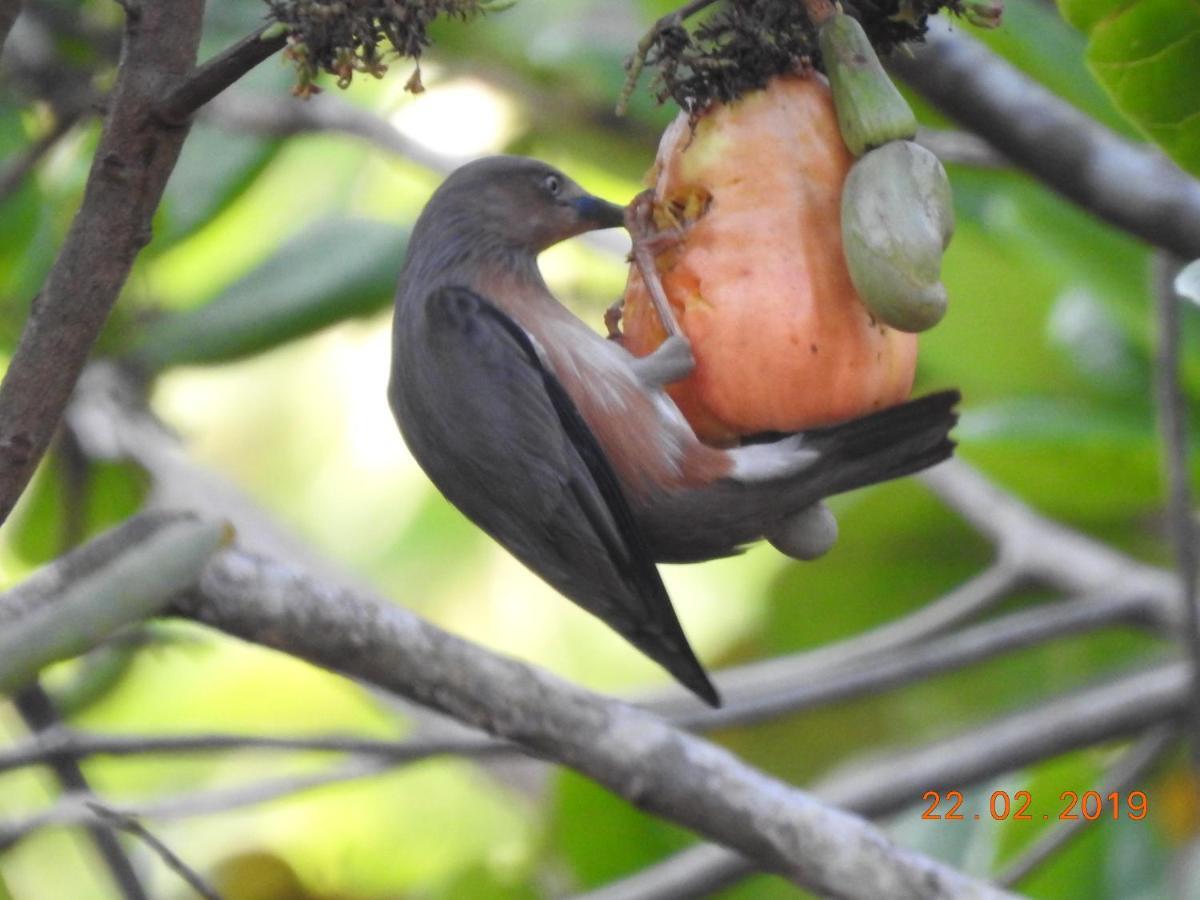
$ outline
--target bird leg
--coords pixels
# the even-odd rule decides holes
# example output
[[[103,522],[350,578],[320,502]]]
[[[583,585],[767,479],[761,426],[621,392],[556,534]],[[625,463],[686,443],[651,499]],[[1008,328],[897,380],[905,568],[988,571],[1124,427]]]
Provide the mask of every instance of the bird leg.
[[[636,196],[627,208],[625,216],[626,226],[632,238],[632,259],[640,273],[665,332],[669,336],[682,336],[682,331],[677,322],[662,285],[655,262],[655,255],[661,251],[664,243],[676,243],[680,238],[680,234],[656,229],[653,219],[653,190],[647,190]]]
[[[696,365],[690,342],[678,324],[662,285],[655,259],[657,254],[678,243],[682,236],[679,230],[658,230],[653,219],[653,191],[647,190],[637,196],[626,210],[626,226],[632,237],[632,260],[637,267],[667,336],[663,343],[647,356],[636,359],[632,364],[640,379],[649,387],[658,388],[687,377]],[[620,302],[609,309],[605,317],[611,336],[617,330],[622,310]]]

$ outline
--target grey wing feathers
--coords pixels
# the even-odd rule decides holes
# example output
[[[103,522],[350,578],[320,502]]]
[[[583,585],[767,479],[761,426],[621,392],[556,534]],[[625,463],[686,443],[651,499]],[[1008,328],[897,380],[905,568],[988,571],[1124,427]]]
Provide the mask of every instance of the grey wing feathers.
[[[691,650],[619,482],[596,439],[556,376],[544,365],[529,335],[494,304],[467,288],[445,287],[433,292],[425,301],[424,324],[408,352],[421,353],[420,365],[396,374],[424,382],[416,393],[432,399],[418,411],[419,400],[393,398],[405,437],[415,456],[448,499],[534,571],[575,602],[599,616],[705,700],[717,706],[718,696]],[[405,404],[424,424],[417,432],[405,425]],[[393,384],[393,392],[412,394],[411,386]]]

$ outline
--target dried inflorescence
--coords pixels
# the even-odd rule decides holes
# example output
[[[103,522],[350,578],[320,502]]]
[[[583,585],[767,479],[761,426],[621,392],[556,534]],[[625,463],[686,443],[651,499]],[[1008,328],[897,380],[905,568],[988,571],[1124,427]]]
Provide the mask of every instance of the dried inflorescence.
[[[774,75],[808,66],[823,69],[814,28],[800,0],[732,0],[690,31],[681,23],[664,28],[655,36],[645,56],[646,64],[658,70],[653,88],[660,102],[671,96],[684,110],[697,111],[714,102],[728,102],[751,90],[761,88]],[[860,21],[878,53],[885,53],[902,43],[919,39],[925,34],[927,17],[944,8],[959,14],[965,13],[962,0],[843,0],[843,9]]]
[[[299,78],[295,93],[305,97],[320,90],[313,82],[321,70],[337,76],[339,87],[347,87],[356,71],[379,77],[388,69],[384,61],[391,57],[418,59],[430,42],[428,27],[439,16],[466,20],[482,13],[499,10],[508,5],[507,0],[266,0],[273,17],[289,35],[287,55],[296,63]],[[407,85],[414,91],[421,90],[419,76],[416,72]]]

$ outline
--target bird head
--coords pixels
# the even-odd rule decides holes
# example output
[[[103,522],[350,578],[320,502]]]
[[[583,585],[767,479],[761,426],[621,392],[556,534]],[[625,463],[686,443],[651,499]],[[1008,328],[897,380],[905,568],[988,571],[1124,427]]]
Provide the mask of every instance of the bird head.
[[[563,240],[590,230],[621,226],[624,221],[624,208],[589,194],[574,181],[555,168],[537,160],[513,156],[493,156],[471,162],[454,171],[437,190],[426,208],[426,214],[443,222],[453,221],[465,230],[516,249],[536,254]]]

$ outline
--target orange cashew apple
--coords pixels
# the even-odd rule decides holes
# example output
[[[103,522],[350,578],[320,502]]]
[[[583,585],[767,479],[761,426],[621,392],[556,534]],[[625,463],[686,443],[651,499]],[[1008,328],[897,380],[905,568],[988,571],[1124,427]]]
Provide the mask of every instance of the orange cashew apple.
[[[854,290],[844,257],[840,222],[843,184],[854,160],[841,136],[830,90],[821,75],[783,75],[732,103],[715,105],[693,119],[682,113],[664,133],[652,175],[654,224],[665,234],[676,228],[680,239],[659,238],[655,263],[678,323],[693,345],[695,372],[667,389],[699,436],[712,444],[728,444],[745,435],[767,431],[794,431],[847,419],[902,402],[911,390],[917,355],[917,336],[892,329],[873,317]],[[637,356],[649,354],[666,336],[637,268],[632,266],[624,297],[622,343]]]

